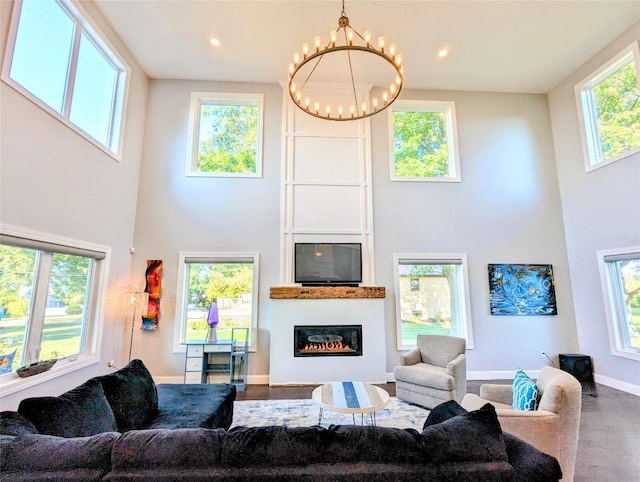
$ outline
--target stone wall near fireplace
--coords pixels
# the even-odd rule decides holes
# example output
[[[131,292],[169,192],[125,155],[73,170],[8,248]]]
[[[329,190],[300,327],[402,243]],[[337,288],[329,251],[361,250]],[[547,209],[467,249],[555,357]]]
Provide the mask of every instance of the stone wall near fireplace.
[[[318,384],[336,381],[361,381],[375,383],[386,383],[386,361],[384,303],[384,288],[376,287],[353,288],[336,290],[331,288],[302,288],[298,291],[288,286],[289,294],[287,298],[282,298],[278,288],[272,288],[271,299],[271,319],[270,368],[269,381],[270,385],[304,384]],[[362,325],[362,356],[336,356],[294,357],[294,326],[301,325],[317,326],[322,325]]]

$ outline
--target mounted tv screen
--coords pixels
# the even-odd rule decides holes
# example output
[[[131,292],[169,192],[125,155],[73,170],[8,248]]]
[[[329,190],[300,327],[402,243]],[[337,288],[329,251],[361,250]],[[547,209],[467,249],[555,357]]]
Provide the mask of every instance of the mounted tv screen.
[[[295,282],[308,286],[358,286],[362,281],[362,250],[361,243],[295,243]]]

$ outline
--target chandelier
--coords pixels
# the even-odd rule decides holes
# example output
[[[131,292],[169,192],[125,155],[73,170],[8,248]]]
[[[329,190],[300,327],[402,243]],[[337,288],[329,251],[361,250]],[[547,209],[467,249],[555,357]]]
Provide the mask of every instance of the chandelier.
[[[370,31],[365,31],[362,35],[352,27],[346,14],[343,0],[341,14],[338,20],[338,29],[330,32],[328,42],[323,45],[320,35],[315,37],[313,51],[307,43],[302,45],[302,54],[296,52],[293,56],[293,62],[288,65],[288,88],[289,94],[295,105],[308,114],[321,119],[337,121],[345,121],[363,119],[381,112],[394,102],[401,91],[404,79],[404,70],[402,62],[402,56],[398,53],[394,44],[386,45],[385,37],[379,37],[375,45]],[[349,85],[350,95],[354,96],[345,103],[344,99],[331,103],[314,100],[308,92],[313,84],[312,77],[316,80],[320,78],[325,81],[345,80]],[[379,97],[373,97],[370,102],[359,100],[357,95],[355,69],[364,69],[363,64],[368,65],[368,72],[375,71],[378,75],[375,80],[382,78],[381,82],[375,82],[386,87]],[[357,77],[358,82],[362,82],[362,77]],[[327,67],[321,74],[321,67]]]

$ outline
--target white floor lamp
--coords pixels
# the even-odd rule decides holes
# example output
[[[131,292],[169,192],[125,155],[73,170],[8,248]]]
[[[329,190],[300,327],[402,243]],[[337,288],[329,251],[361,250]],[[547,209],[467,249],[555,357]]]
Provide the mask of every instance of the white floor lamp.
[[[130,337],[130,341],[128,359],[129,363],[131,361],[133,341],[133,334],[137,314],[142,317],[146,315],[148,307],[148,292],[130,291],[126,294],[128,306],[132,308],[132,315]]]

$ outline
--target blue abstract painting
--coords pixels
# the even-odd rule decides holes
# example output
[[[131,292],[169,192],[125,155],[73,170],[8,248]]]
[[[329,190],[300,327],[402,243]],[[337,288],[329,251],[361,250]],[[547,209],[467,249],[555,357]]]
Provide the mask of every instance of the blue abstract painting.
[[[551,265],[547,264],[488,264],[489,284],[489,295],[491,315],[506,315],[515,316],[538,315],[557,315],[556,299],[553,278],[553,270]]]

